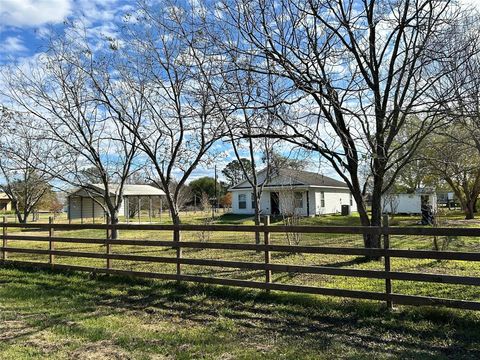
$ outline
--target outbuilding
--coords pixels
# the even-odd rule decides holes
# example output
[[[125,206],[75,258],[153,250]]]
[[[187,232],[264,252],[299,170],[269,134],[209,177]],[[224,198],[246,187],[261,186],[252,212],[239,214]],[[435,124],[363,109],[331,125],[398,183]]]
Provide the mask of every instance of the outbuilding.
[[[317,215],[341,213],[346,207],[349,213],[358,209],[349,189],[345,183],[317,173],[287,168],[277,169],[273,174],[268,174],[266,168],[257,174],[258,182],[264,185],[260,200],[261,213],[267,215],[294,214],[302,216],[313,216]],[[253,200],[252,187],[246,179],[228,190],[232,193],[232,213],[237,214],[255,214],[255,206]]]
[[[434,190],[424,188],[422,189],[418,189],[413,193],[395,193],[385,194],[382,198],[382,209],[384,213],[395,214],[422,214],[422,208],[429,207],[431,212],[435,213],[437,209],[437,196]]]
[[[93,219],[106,216],[103,206],[104,202],[105,187],[101,184],[89,184],[85,186],[77,188],[68,195],[68,217],[69,221],[79,219],[83,222],[83,220],[88,218]],[[142,201],[148,201],[149,207],[149,218],[152,219],[153,205],[153,199],[156,197],[160,199],[160,204],[159,211],[161,214],[162,202],[162,198],[166,193],[162,190],[150,185],[139,185],[125,184],[123,190],[123,199],[122,204],[119,210],[119,215],[125,217],[128,223],[130,217],[129,214],[130,212],[129,207],[136,205],[139,210],[142,206]],[[119,184],[109,184],[110,197],[114,198],[119,190]],[[138,217],[140,222],[140,212],[138,212]]]

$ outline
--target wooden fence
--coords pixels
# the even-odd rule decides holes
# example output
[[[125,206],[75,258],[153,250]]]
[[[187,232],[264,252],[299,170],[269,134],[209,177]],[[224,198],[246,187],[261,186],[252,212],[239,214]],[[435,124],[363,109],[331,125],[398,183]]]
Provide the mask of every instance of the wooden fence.
[[[480,228],[429,228],[365,227],[275,226],[264,225],[256,226],[232,225],[181,225],[123,224],[114,225],[94,224],[55,224],[51,221],[47,224],[2,224],[2,245],[0,249],[3,264],[11,263],[50,267],[54,269],[60,269],[194,282],[269,290],[274,290],[383,301],[391,308],[393,304],[442,306],[480,311],[480,302],[412,295],[399,294],[392,291],[392,280],[399,280],[480,286],[480,277],[440,274],[391,271],[390,258],[434,259],[439,260],[456,260],[480,262],[480,253],[473,252],[421,250],[391,249],[389,239],[391,235],[458,236],[480,237]],[[383,238],[383,248],[368,248],[280,245],[270,243],[270,234],[287,232],[318,234],[375,234]],[[377,292],[296,285],[272,282],[272,272],[287,272],[381,279],[385,281],[384,292]],[[384,258],[382,270],[372,270],[303,265],[280,264],[271,262],[271,252],[347,255]],[[265,271],[265,281],[255,281],[182,274],[182,265],[195,265],[213,267],[222,267]],[[182,241],[179,234],[185,231],[210,231],[214,232],[261,233],[264,240],[262,244],[245,243]],[[264,253],[264,262],[251,262],[196,258],[184,258],[181,251],[186,248],[193,249],[246,250]],[[120,260],[175,264],[177,273],[162,273],[116,269],[112,267],[112,260]],[[120,239],[111,239],[112,230],[170,231],[176,234],[177,241]],[[112,253],[113,245],[124,245],[152,247],[170,247],[176,250],[176,256],[167,257]],[[55,236],[55,230],[81,230],[83,229],[100,229],[106,232],[105,238],[87,239]],[[56,264],[54,256],[105,259],[105,267]],[[56,250],[55,243],[100,244],[105,246],[105,253]],[[8,260],[8,253],[38,254],[49,255],[48,263]],[[48,249],[21,248],[8,246],[8,240],[48,242]],[[48,232],[48,236],[13,235],[8,233],[8,228],[29,228]]]

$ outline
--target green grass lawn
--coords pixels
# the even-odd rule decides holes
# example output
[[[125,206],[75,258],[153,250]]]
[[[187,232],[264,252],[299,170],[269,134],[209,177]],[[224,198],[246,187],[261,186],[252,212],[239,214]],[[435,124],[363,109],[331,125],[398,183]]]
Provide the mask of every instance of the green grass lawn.
[[[57,274],[0,267],[0,311],[6,321],[0,327],[0,359],[42,357],[76,357],[83,351],[101,351],[102,347],[119,356],[113,358],[147,358],[154,353],[162,354],[159,358],[213,358],[226,359],[249,358],[360,358],[365,357],[386,358],[390,353],[396,358],[407,358],[417,354],[421,358],[473,358],[480,356],[480,318],[477,312],[400,307],[392,314],[386,313],[383,304],[294,294],[265,293],[224,287],[174,286],[169,282],[132,280],[110,277],[90,278],[88,274]],[[355,290],[384,291],[384,280],[308,274],[273,273],[273,282]],[[328,266],[359,269],[383,269],[383,261],[363,261],[355,256],[272,253],[272,263]],[[392,258],[392,270],[480,276],[480,264],[472,262],[423,260]],[[393,281],[393,292],[480,301],[480,290],[472,286]],[[182,265],[182,273],[187,274],[264,281],[264,271],[248,271],[239,269]],[[198,249],[183,249],[183,257],[263,262],[263,252]],[[326,234],[302,234],[299,245],[362,247],[362,235]],[[182,232],[182,241],[235,242],[254,243],[254,234],[226,232]],[[391,236],[391,247],[405,249],[432,249],[433,238],[418,236]],[[174,249],[166,247],[147,247],[115,245],[112,250],[116,253],[175,257]],[[174,273],[176,265],[114,260],[113,266],[120,269]],[[336,215],[302,219],[302,225],[359,225],[358,215],[346,217]],[[438,239],[448,242],[448,251],[480,251],[480,238],[455,237]],[[171,240],[171,231],[133,231],[121,230],[120,239]],[[105,230],[81,230],[77,231],[57,231],[56,236],[87,238],[104,238]],[[105,252],[105,247],[100,245],[56,243],[57,250]],[[106,260],[57,257],[57,263],[104,267]],[[251,217],[225,214],[214,220],[220,224],[254,224]],[[444,219],[444,226],[479,226],[477,222],[462,222],[463,214],[451,213]],[[47,256],[9,253],[9,259],[47,262]],[[24,241],[9,241],[10,247],[48,248],[48,243]],[[202,224],[206,215],[200,213],[183,214],[183,223]],[[417,226],[418,217],[397,217],[393,220],[396,226]],[[289,244],[285,235],[272,233],[272,244]],[[46,232],[22,231],[26,235],[40,235]],[[2,339],[2,327],[6,334],[20,334]],[[272,219],[272,224],[280,224],[282,219]],[[20,233],[20,229],[9,229],[9,233]],[[161,223],[170,223],[165,215]],[[65,344],[52,349],[53,344]]]
[[[195,285],[178,285],[173,282],[134,280],[111,276],[92,277],[87,274],[54,273],[7,267],[0,270],[0,359],[272,359],[409,359],[478,359],[480,355],[480,314],[476,312],[447,311],[422,308],[407,308],[389,313],[379,306],[361,301],[335,300],[305,295],[277,293],[269,294],[259,291]]]

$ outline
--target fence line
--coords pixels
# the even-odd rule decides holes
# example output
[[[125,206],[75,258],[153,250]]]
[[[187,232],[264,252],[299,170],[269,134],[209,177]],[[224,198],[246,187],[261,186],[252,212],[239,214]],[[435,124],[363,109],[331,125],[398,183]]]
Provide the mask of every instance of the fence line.
[[[390,308],[395,304],[444,306],[463,309],[480,310],[480,302],[412,295],[399,294],[392,291],[392,281],[396,280],[480,286],[480,277],[425,273],[391,271],[390,258],[405,258],[447,260],[480,261],[480,252],[470,252],[390,249],[390,235],[459,235],[480,237],[480,229],[468,228],[455,229],[449,228],[392,228],[386,223],[381,227],[269,226],[268,219],[265,225],[253,226],[231,225],[155,225],[119,224],[115,225],[91,224],[54,224],[51,218],[48,224],[20,224],[2,223],[2,263],[24,264],[61,269],[146,277],[169,280],[186,281],[261,289],[286,291],[382,301]],[[304,233],[329,234],[374,234],[383,237],[383,248],[365,248],[283,245],[270,244],[270,234],[286,231]],[[380,270],[371,270],[305,265],[271,263],[271,252],[350,255],[384,258],[384,268]],[[315,274],[380,279],[385,279],[385,292],[354,290],[276,283],[272,281],[272,272]],[[181,231],[220,231],[264,233],[264,244],[181,241]],[[182,265],[236,268],[240,269],[264,271],[266,280],[260,281],[219,278],[206,276],[182,274]],[[263,262],[255,262],[194,258],[183,258],[182,248],[229,250],[246,250],[264,253]],[[112,267],[112,260],[133,261],[172,264],[176,264],[176,273],[172,274],[116,269]],[[166,230],[174,232],[173,241],[154,240],[112,239],[112,230]],[[160,247],[170,247],[175,250],[175,256],[153,256],[112,253],[112,245],[122,245]],[[102,229],[106,231],[105,238],[84,239],[55,236],[55,230],[78,230],[80,229]],[[105,253],[58,250],[54,247],[58,243],[97,244],[106,246]],[[99,259],[105,260],[105,267],[56,264],[56,256]],[[28,261],[20,261],[8,259],[7,253],[49,255],[48,263]],[[48,249],[37,249],[8,246],[8,240],[48,242]],[[29,236],[8,234],[8,228],[21,228],[48,230],[48,236]]]

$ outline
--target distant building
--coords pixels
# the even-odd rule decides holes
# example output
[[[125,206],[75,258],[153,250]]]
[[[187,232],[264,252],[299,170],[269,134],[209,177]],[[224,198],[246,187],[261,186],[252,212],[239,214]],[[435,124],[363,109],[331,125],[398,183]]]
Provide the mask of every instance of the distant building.
[[[10,199],[5,193],[1,192],[0,193],[0,211],[4,211],[3,212],[12,210],[12,203]]]
[[[422,214],[422,205],[430,206],[432,211],[436,213],[437,207],[437,196],[434,190],[425,188],[421,189],[417,189],[414,193],[393,193],[382,195],[382,210],[384,213],[395,214]]]
[[[440,206],[448,207],[449,209],[457,207],[458,203],[458,200],[455,195],[454,192],[448,192],[445,191],[441,192],[437,192],[437,204]]]
[[[303,216],[309,216],[338,213],[342,212],[342,206],[347,205],[349,211],[357,211],[357,206],[349,189],[345,183],[316,173],[285,168],[280,169],[265,182],[260,200],[261,214],[274,215],[288,213],[294,213]],[[232,213],[237,214],[255,214],[253,199],[252,188],[249,182],[245,180],[228,189],[232,194]],[[257,174],[259,183],[264,182],[268,172],[264,169]]]
[[[87,186],[78,188],[67,195],[67,208],[69,220],[90,218],[103,217],[105,212],[101,204],[104,204],[104,197],[105,189],[103,185],[99,184],[90,184]],[[139,204],[143,199],[149,201],[151,210],[152,198],[166,196],[164,191],[150,185],[135,185],[125,184],[123,191],[123,199],[121,207],[119,210],[119,216],[125,216],[128,220],[129,207],[132,202]],[[116,183],[109,185],[111,198],[115,196],[119,186]]]

